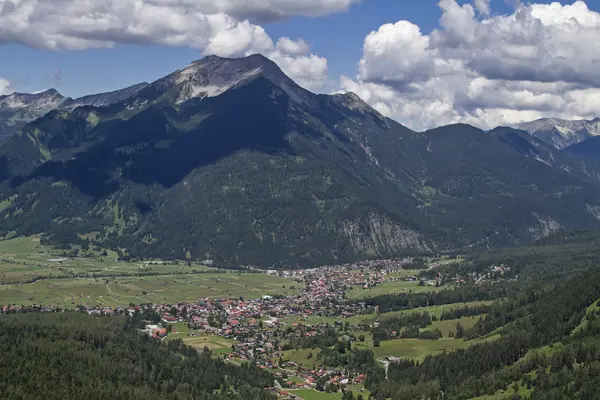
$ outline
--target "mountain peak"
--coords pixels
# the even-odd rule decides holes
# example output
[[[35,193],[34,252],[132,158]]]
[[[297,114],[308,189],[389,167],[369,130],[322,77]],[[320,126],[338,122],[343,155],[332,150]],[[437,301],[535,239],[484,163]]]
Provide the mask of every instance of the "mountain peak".
[[[177,86],[179,95],[176,101],[182,103],[193,98],[215,97],[234,87],[261,76],[268,79],[285,91],[291,98],[298,102],[306,102],[308,93],[287,76],[275,63],[259,53],[241,58],[225,58],[212,55],[193,62],[186,67],[169,76],[166,83],[170,86]]]
[[[56,89],[52,88],[48,89],[38,93],[39,95],[44,96],[62,96]]]
[[[12,111],[30,108],[40,109],[42,112],[46,112],[56,107],[65,99],[59,92],[54,89],[49,89],[40,92],[32,93],[23,93],[15,92],[6,96],[0,96],[0,109],[10,110]]]

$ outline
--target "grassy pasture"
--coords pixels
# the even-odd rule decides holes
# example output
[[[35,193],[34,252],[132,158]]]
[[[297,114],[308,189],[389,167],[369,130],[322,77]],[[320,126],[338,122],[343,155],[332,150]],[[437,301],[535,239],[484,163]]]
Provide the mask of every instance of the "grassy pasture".
[[[61,258],[62,251],[41,245],[39,235],[0,241],[0,304],[30,304],[53,305],[72,308],[76,305],[126,306],[132,303],[193,301],[205,297],[219,298],[258,297],[268,294],[289,294],[299,292],[302,288],[290,289],[295,284],[294,280],[272,276],[221,271],[197,264],[153,264],[117,261],[115,253],[107,252],[107,255],[84,258]],[[23,283],[38,277],[47,278],[31,283]]]
[[[0,285],[0,304],[31,304],[58,305],[64,307],[72,307],[78,304],[112,306],[146,303],[193,301],[206,297],[215,298],[255,298],[263,295],[288,294],[301,290],[289,288],[294,284],[294,280],[258,274],[216,273],[212,274],[165,275],[136,277],[53,279],[43,280],[28,284],[10,284]]]
[[[441,331],[444,338],[448,338],[451,331],[455,333],[457,323],[460,323],[464,328],[469,329],[473,327],[477,322],[481,316],[475,316],[471,317],[465,317],[458,319],[439,321],[433,321],[431,325],[423,329],[426,330],[433,330],[438,329]]]
[[[360,349],[372,349],[376,358],[382,358],[386,356],[391,356],[422,361],[429,355],[436,355],[445,351],[449,352],[455,350],[468,348],[472,345],[485,341],[495,340],[500,336],[492,335],[480,339],[472,340],[467,340],[444,337],[438,340],[428,340],[412,338],[408,339],[397,339],[381,341],[379,347],[374,347],[371,334],[367,332],[355,332],[356,337],[362,334],[366,337],[364,342],[357,341],[353,343],[354,347]],[[450,320],[455,324],[459,320]],[[431,329],[430,325],[427,329]]]
[[[176,265],[171,264],[163,265],[152,264],[146,265],[140,262],[118,262],[116,253],[108,251],[106,256],[97,254],[93,257],[81,257],[67,258],[62,256],[64,251],[41,245],[39,236],[32,236],[0,241],[0,284],[8,284],[19,283],[39,277],[63,278],[73,276],[121,276],[144,273],[183,274],[201,271],[212,271],[208,267],[197,264],[188,266],[183,263]]]
[[[183,337],[181,338],[184,343],[201,351],[206,347],[210,349],[214,354],[229,354],[232,350],[233,341],[217,336],[198,336],[194,337]]]
[[[415,293],[424,293],[442,290],[449,287],[447,286],[442,287],[428,286],[419,286],[418,282],[402,281],[390,281],[379,284],[376,286],[368,289],[364,289],[359,287],[354,287],[347,292],[347,297],[351,299],[361,299],[389,294],[408,293],[410,292]]]
[[[307,368],[312,368],[313,365],[318,368],[322,365],[321,361],[316,359],[320,351],[319,349],[294,349],[284,351],[282,357],[286,361],[291,361],[304,366]],[[309,359],[308,357],[311,352],[313,356]]]
[[[600,300],[597,300],[589,306],[586,311],[586,315],[583,318],[580,324],[574,329],[573,333],[576,333],[582,329],[586,328],[588,323],[587,317],[587,313],[590,312],[595,312],[599,310],[600,310]]]
[[[331,393],[319,392],[315,390],[311,389],[298,389],[296,390],[288,390],[289,392],[294,394],[304,400],[337,400],[341,399],[341,395],[337,393]]]
[[[432,316],[440,317],[443,312],[467,306],[472,307],[492,303],[489,301],[476,301],[472,302],[462,302],[443,305],[424,307],[408,310],[394,311],[377,315],[378,314],[360,314],[348,318],[334,317],[327,317],[311,316],[304,318],[297,316],[291,316],[281,319],[288,324],[295,323],[301,323],[305,325],[313,325],[323,323],[328,323],[332,325],[336,322],[346,323],[347,322],[352,325],[367,324],[373,323],[374,321],[404,315],[408,313],[419,312],[427,312]],[[466,321],[467,327],[473,326]],[[444,324],[441,324],[440,330],[443,330]],[[454,328],[457,321],[453,320]],[[475,317],[474,324],[479,317]]]
[[[398,339],[381,341],[379,347],[374,347],[372,341],[369,337],[363,342],[355,342],[354,347],[360,349],[369,349],[373,350],[375,357],[380,358],[387,356],[391,356],[422,361],[429,355],[434,355],[442,353],[444,351],[451,351],[463,348],[466,348],[475,343],[474,341],[465,341],[461,339],[448,339],[448,338],[436,340],[408,339]]]
[[[232,351],[231,347],[235,342],[232,340],[223,338],[217,335],[208,335],[189,329],[186,323],[176,323],[172,325],[172,332],[166,337],[166,341],[180,339],[186,344],[201,351],[206,347],[210,349],[214,354],[219,355],[228,354]],[[192,336],[195,332],[197,336]]]
[[[423,270],[411,269],[403,269],[396,272],[393,272],[386,275],[386,278],[403,278],[409,276],[418,276],[422,271]]]

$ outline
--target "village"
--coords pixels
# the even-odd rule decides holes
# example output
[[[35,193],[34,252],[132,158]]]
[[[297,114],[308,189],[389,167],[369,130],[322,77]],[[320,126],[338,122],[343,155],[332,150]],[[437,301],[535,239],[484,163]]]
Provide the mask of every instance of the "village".
[[[310,350],[324,345],[332,346],[342,342],[350,349],[354,343],[364,340],[364,334],[373,327],[356,321],[375,321],[379,310],[361,301],[345,301],[349,292],[370,290],[392,282],[402,281],[415,287],[440,285],[440,274],[431,279],[415,270],[405,270],[413,261],[412,257],[401,259],[372,261],[302,270],[271,270],[262,272],[292,279],[303,290],[298,294],[279,296],[262,295],[256,298],[203,298],[193,302],[180,302],[173,304],[141,304],[117,307],[100,307],[78,306],[77,310],[92,315],[120,315],[137,316],[143,323],[139,330],[159,340],[181,339],[202,351],[212,351],[214,355],[233,363],[250,362],[273,373],[277,386],[271,389],[284,397],[294,394],[289,390],[312,389],[320,391],[337,392],[349,386],[360,392],[366,375],[365,371],[357,370],[350,371],[340,366],[317,363]],[[289,359],[288,353],[303,350],[309,351],[302,361]],[[6,305],[1,308],[3,313],[25,311],[22,306]],[[40,306],[29,311],[53,312],[59,310],[55,307]],[[504,272],[507,268],[494,266],[490,271],[490,278]],[[395,357],[380,359],[382,367]],[[200,338],[215,338],[203,342]],[[452,283],[461,283],[456,277]],[[432,271],[426,267],[423,271]]]
[[[232,362],[250,362],[273,372],[278,386],[277,390],[285,395],[287,389],[307,388],[336,391],[342,386],[351,384],[360,385],[366,376],[361,372],[348,377],[343,370],[332,367],[311,369],[283,357],[285,351],[302,346],[313,346],[310,340],[317,341],[331,335],[337,342],[339,334],[344,333],[347,340],[358,340],[348,329],[348,324],[343,320],[360,315],[374,314],[375,310],[366,306],[365,302],[343,302],[349,288],[365,290],[388,281],[399,280],[393,274],[401,271],[413,259],[404,259],[368,261],[359,263],[300,270],[265,271],[264,273],[294,279],[298,287],[304,288],[299,295],[275,296],[264,295],[253,299],[235,298],[202,298],[195,302],[181,302],[173,304],[143,304],[115,307],[78,306],[76,310],[93,315],[144,315],[145,321],[142,331],[153,337],[165,340],[205,336],[219,337],[232,345],[225,351],[221,351],[219,355]],[[36,306],[2,305],[2,313],[33,311],[42,312],[61,311],[55,306]],[[185,337],[178,332],[178,326],[185,326],[187,332]],[[414,282],[417,277],[407,275],[400,279]]]
[[[313,389],[336,392],[347,385],[362,385],[366,373],[359,371],[350,374],[343,369],[332,366],[313,368],[284,358],[285,351],[297,348],[313,348],[323,341],[338,342],[338,337],[350,342],[358,340],[344,320],[359,315],[376,313],[374,309],[367,307],[364,302],[342,302],[349,287],[358,287],[364,289],[386,282],[386,276],[402,270],[413,259],[408,258],[399,260],[383,260],[303,270],[267,271],[267,273],[294,278],[299,285],[305,285],[301,294],[283,297],[265,296],[255,299],[202,299],[195,303],[164,304],[153,306],[153,310],[160,315],[160,325],[147,325],[145,331],[155,337],[167,337],[172,334],[171,324],[186,323],[192,335],[214,335],[233,341],[230,351],[222,355],[225,359],[234,362],[251,362],[274,373],[277,387],[273,389],[283,396],[294,395],[287,390],[298,389]],[[416,276],[405,276],[406,281],[416,281]]]

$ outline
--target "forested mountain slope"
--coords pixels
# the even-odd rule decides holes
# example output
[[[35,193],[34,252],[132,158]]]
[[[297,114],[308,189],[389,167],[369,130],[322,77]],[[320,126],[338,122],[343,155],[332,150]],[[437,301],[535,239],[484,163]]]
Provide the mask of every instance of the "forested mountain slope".
[[[571,246],[571,259],[565,257],[555,264],[547,265],[540,261],[541,254],[533,254],[530,260],[526,250],[514,254],[512,262],[505,258],[506,265],[517,268],[518,280],[506,280],[492,284],[467,285],[433,293],[409,293],[379,296],[367,300],[367,305],[377,305],[382,312],[465,301],[497,299],[483,307],[485,314],[469,329],[457,327],[457,339],[472,343],[468,348],[426,357],[421,363],[405,360],[390,364],[387,381],[382,371],[373,371],[366,382],[375,398],[391,398],[395,400],[448,398],[446,399],[595,399],[600,388],[600,381],[597,377],[600,366],[600,312],[597,305],[600,300],[600,271],[597,267],[597,256],[594,265],[586,261],[592,256],[584,246],[598,241],[598,235],[589,233],[574,238],[556,237],[550,241],[556,246]],[[562,272],[559,279],[548,279],[543,270],[547,267]],[[461,310],[466,315],[481,305]],[[491,255],[489,259],[497,262],[502,260]],[[548,260],[557,254],[547,254]],[[547,242],[541,248],[553,245]],[[536,269],[541,275],[532,274]],[[385,317],[382,313],[382,327]]]
[[[265,266],[299,265],[304,266],[410,253],[494,247],[528,242],[562,230],[600,227],[600,192],[596,162],[589,161],[587,169],[564,166],[565,162],[548,163],[544,157],[533,157],[505,140],[506,134],[489,134],[467,125],[453,125],[418,134],[379,114],[354,94],[314,95],[295,84],[274,63],[259,55],[241,59],[205,58],[147,86],[125,100],[106,107],[85,106],[69,110],[56,110],[30,123],[0,147],[0,214],[2,235],[45,233],[52,243],[77,243],[85,240],[116,249],[130,256],[212,259],[223,264],[251,264]]]
[[[594,137],[579,143],[567,147],[564,151],[571,154],[579,156],[588,157],[592,159],[600,160],[600,137]]]
[[[216,399],[244,400],[249,399],[274,399],[275,397],[263,389],[274,385],[272,374],[252,366],[237,367],[211,357],[210,353],[201,353],[177,340],[166,343],[139,332],[132,319],[126,321],[125,317],[92,317],[85,314],[67,313],[0,315],[0,351],[2,355],[0,366],[0,397],[5,400],[20,399],[39,400],[64,399],[201,399],[205,400]]]

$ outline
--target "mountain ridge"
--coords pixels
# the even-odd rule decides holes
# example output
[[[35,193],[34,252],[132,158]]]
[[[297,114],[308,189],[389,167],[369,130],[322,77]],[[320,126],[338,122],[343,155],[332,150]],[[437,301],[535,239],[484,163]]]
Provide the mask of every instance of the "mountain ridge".
[[[105,107],[83,106],[68,110],[55,110],[30,123],[0,146],[0,216],[4,222],[0,237],[44,232],[44,239],[54,244],[93,245],[118,249],[123,257],[142,257],[211,259],[222,264],[248,264],[264,266],[307,266],[410,254],[515,245],[536,240],[556,232],[600,228],[600,167],[591,159],[583,169],[574,156],[553,154],[558,151],[515,130],[486,132],[462,123],[417,133],[379,113],[354,94],[316,95],[298,86],[267,58],[253,56],[240,59],[207,57],[147,85],[132,96]]]
[[[61,109],[66,110],[88,105],[95,106],[107,106],[122,101],[138,92],[148,85],[144,82],[121,89],[113,91],[89,95],[74,99],[62,95],[55,89],[50,89],[37,93],[20,93],[16,92],[5,96],[0,96],[0,141],[4,140],[17,132],[27,124],[43,116],[52,110]]]
[[[559,149],[563,149],[571,145],[579,143],[593,137],[600,135],[600,117],[590,120],[567,120],[556,118],[544,118],[529,122],[518,124],[516,128],[526,131],[533,136]]]

